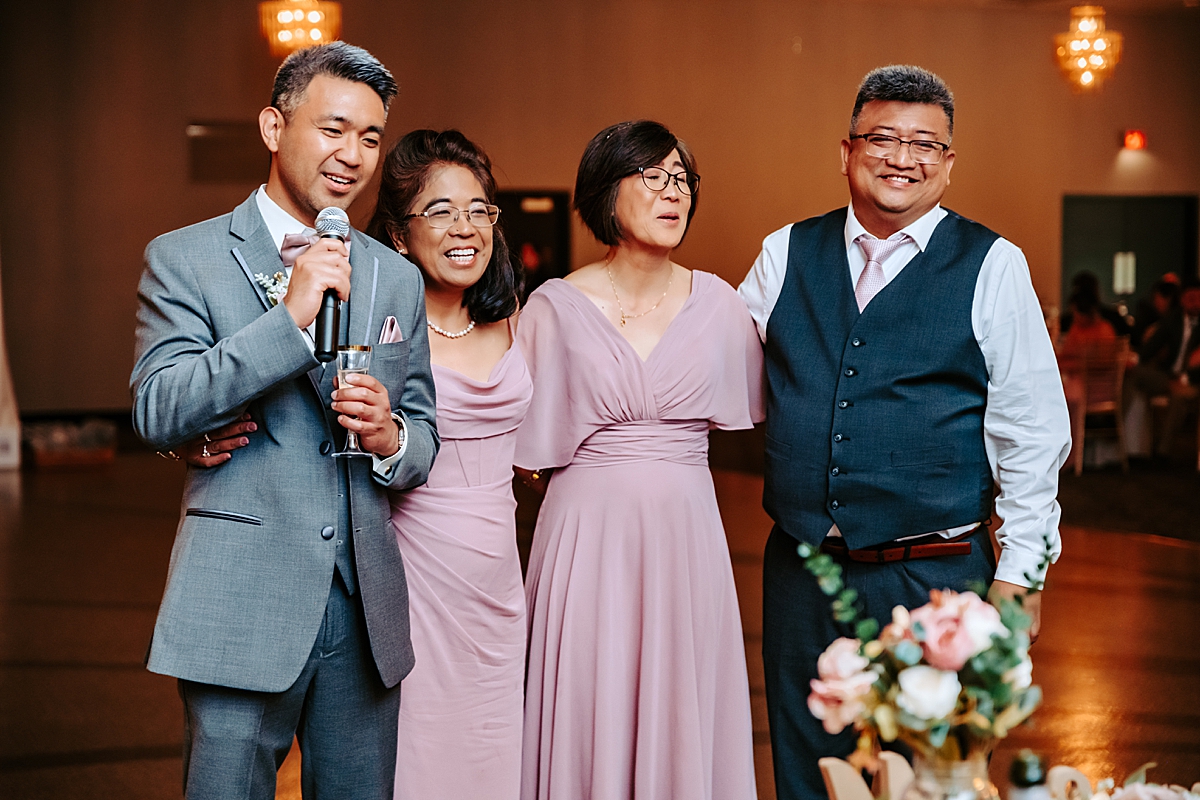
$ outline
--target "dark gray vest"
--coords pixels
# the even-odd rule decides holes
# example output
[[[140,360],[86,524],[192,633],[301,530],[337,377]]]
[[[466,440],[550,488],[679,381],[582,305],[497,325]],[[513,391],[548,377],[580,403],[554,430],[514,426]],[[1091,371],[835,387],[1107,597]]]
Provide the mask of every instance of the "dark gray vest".
[[[844,240],[846,208],[792,226],[784,287],[768,321],[766,343],[767,427],[764,507],[779,526],[798,540],[816,544],[835,522],[851,548],[862,548],[913,535],[986,520],[990,514],[993,482],[984,447],[983,422],[989,376],[970,322],[974,293],[981,264],[998,235],[952,212],[938,224],[925,251],[915,256],[860,314],[855,301]]]

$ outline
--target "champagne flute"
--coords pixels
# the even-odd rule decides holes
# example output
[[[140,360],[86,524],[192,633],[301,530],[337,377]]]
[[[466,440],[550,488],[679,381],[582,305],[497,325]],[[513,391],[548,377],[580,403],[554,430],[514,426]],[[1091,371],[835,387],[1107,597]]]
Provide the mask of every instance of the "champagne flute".
[[[368,374],[371,360],[371,347],[366,345],[345,345],[338,348],[337,355],[337,373],[339,389],[348,385],[345,381],[345,376],[349,374]],[[333,457],[365,457],[370,455],[359,448],[357,432],[347,429],[345,447],[340,451],[333,453]]]

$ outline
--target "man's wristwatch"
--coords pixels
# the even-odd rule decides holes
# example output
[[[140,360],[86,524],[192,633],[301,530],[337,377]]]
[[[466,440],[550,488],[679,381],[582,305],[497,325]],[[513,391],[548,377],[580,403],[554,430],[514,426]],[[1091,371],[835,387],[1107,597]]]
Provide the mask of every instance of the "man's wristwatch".
[[[399,414],[392,413],[391,416],[397,425],[397,453],[404,449],[406,438],[405,426],[402,418]]]

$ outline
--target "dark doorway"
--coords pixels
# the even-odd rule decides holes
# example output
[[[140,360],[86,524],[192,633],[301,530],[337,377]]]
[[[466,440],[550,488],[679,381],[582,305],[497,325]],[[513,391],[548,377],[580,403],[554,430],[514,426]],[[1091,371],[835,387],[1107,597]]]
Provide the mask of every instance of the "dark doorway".
[[[1090,271],[1098,278],[1105,302],[1123,304],[1132,312],[1142,300],[1148,299],[1154,285],[1164,273],[1173,272],[1184,279],[1197,277],[1198,219],[1198,197],[1193,196],[1065,196],[1063,201],[1062,304],[1065,308],[1072,280],[1079,272]],[[1114,275],[1114,256],[1131,253],[1134,257],[1120,256],[1115,261],[1125,263],[1124,274]]]

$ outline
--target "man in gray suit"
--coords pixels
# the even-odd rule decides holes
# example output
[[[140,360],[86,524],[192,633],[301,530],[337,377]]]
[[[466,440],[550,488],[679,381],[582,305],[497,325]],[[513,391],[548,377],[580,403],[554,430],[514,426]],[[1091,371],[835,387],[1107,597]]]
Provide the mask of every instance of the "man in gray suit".
[[[139,292],[136,361],[131,381],[135,430],[149,444],[163,452],[250,415],[258,429],[236,456],[213,469],[188,469],[181,518],[148,660],[149,670],[177,677],[185,712],[184,785],[187,798],[273,798],[277,771],[296,734],[301,743],[304,795],[340,798],[392,798],[400,681],[413,666],[404,569],[389,522],[387,491],[423,484],[438,447],[422,283],[418,270],[394,252],[355,230],[349,242],[320,239],[287,266],[280,259],[285,237],[295,241],[326,206],[348,207],[370,180],[378,160],[387,107],[398,89],[388,71],[366,51],[339,42],[298,52],[283,63],[259,126],[272,158],[268,182],[230,214],[161,236],[149,245]],[[310,330],[327,287],[343,300],[340,342],[373,345],[371,376],[352,376],[335,390],[335,369],[316,362]],[[331,458],[347,429],[355,431],[372,458]],[[283,299],[272,298],[261,284],[291,270]]]

